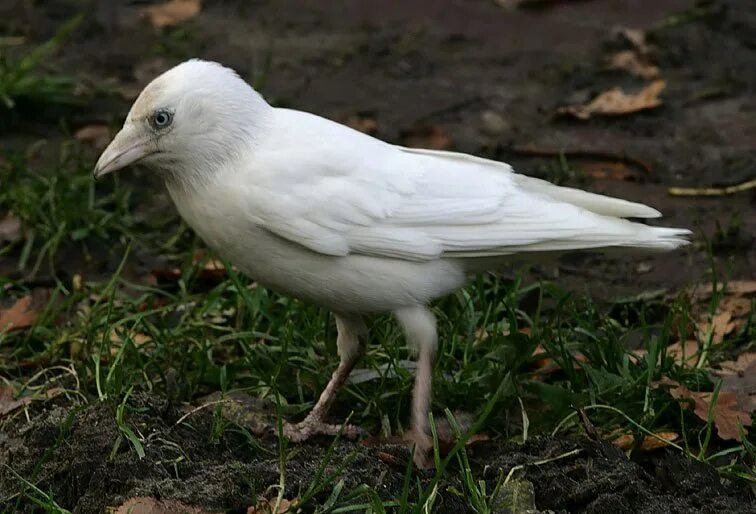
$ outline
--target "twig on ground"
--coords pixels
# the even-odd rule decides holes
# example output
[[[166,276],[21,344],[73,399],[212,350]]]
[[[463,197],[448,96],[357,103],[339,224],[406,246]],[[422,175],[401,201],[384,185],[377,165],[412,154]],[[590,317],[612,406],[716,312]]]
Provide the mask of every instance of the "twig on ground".
[[[756,189],[756,179],[751,179],[751,180],[731,186],[721,187],[688,188],[686,187],[671,187],[668,189],[668,193],[673,196],[725,196],[747,191],[752,189]]]

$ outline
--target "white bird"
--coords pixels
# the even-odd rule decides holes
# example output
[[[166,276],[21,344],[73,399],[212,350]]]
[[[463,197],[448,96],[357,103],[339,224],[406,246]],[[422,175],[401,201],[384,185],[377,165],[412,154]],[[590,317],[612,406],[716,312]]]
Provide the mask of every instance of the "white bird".
[[[261,284],[330,309],[335,314],[340,363],[313,409],[300,424],[286,424],[285,435],[296,442],[317,434],[336,434],[340,427],[323,421],[337,393],[362,353],[367,331],[362,315],[391,311],[404,330],[408,344],[418,353],[409,437],[415,444],[415,463],[426,465],[431,442],[428,432],[432,363],[437,344],[436,320],[427,304],[462,287],[474,273],[500,268],[514,256],[609,248],[656,251],[671,250],[687,243],[688,230],[652,227],[622,218],[658,218],[659,211],[644,205],[564,187],[514,173],[510,165],[459,153],[405,148],[393,145],[313,114],[271,106],[232,70],[212,62],[191,59],[167,71],[146,86],[132,107],[121,130],[99,158],[94,171],[96,178],[138,162],[162,177],[181,216],[207,244]],[[356,435],[356,427],[344,427],[347,435]]]

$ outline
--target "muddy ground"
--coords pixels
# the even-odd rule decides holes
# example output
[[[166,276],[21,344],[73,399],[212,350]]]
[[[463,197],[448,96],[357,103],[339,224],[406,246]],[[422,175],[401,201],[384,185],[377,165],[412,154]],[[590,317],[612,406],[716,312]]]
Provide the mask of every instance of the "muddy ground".
[[[415,127],[435,127],[448,135],[453,149],[509,161],[521,172],[555,179],[556,155],[564,150],[577,170],[586,159],[570,158],[574,152],[610,153],[612,162],[630,156],[632,180],[596,179],[572,172],[563,178],[580,186],[651,204],[665,214],[664,223],[696,229],[697,243],[675,254],[638,259],[578,257],[532,271],[568,288],[607,297],[653,289],[674,288],[704,280],[711,270],[704,240],[711,241],[717,270],[737,278],[756,278],[756,221],[753,191],[725,197],[670,197],[669,186],[717,186],[738,184],[756,177],[756,8],[751,0],[626,2],[621,0],[548,2],[540,9],[503,8],[492,0],[431,2],[421,1],[207,1],[200,16],[175,31],[155,32],[136,12],[149,1],[122,2],[115,14],[84,0],[12,1],[0,7],[0,29],[42,42],[77,11],[90,13],[51,66],[132,95],[157,73],[191,56],[215,59],[234,67],[248,80],[264,80],[264,94],[279,105],[308,110],[340,121],[352,116],[375,120],[377,137],[401,143]],[[81,513],[97,512],[135,494],[181,499],[210,508],[244,509],[278,477],[274,437],[263,438],[257,451],[225,434],[213,442],[211,413],[201,412],[175,427],[179,407],[157,397],[139,397],[144,409],[130,420],[156,436],[142,462],[124,443],[110,459],[117,433],[112,405],[96,403],[77,410],[59,406],[35,413],[30,424],[0,434],[0,457],[20,471],[31,471],[42,455],[41,483],[65,507]],[[536,439],[523,446],[490,443],[473,449],[474,465],[493,483],[499,470],[581,448],[577,456],[527,470],[523,476],[533,483],[538,509],[571,512],[746,512],[755,508],[746,491],[723,491],[713,470],[663,451],[639,463],[628,461],[617,448],[583,439]],[[580,122],[555,116],[557,106],[581,102],[614,85],[639,89],[646,81],[604,69],[604,59],[614,50],[628,46],[613,30],[619,26],[647,29],[661,76],[667,83],[662,107],[634,115]],[[345,479],[377,485],[385,497],[397,496],[404,474],[376,457],[377,450],[343,443],[337,447],[336,460],[357,451]],[[18,148],[41,138],[62,141],[61,126],[38,112],[0,133],[0,147]],[[131,102],[124,97],[97,98],[69,113],[65,131],[98,121],[119,125]],[[291,456],[287,480],[306,485],[314,472],[314,454],[324,454],[328,442],[318,441]],[[129,178],[137,187],[136,202],[160,204],[166,197],[146,193],[159,184],[143,172]],[[65,264],[67,274],[95,269],[107,276],[118,261],[106,256],[94,265],[73,256]],[[452,494],[443,494],[439,512],[463,512],[462,502]],[[526,145],[555,155],[536,159],[516,150]],[[46,454],[64,424],[68,433],[64,445]],[[168,464],[179,450],[188,457],[175,467]],[[14,267],[8,257],[0,257],[0,270]],[[0,485],[14,483],[5,473]]]

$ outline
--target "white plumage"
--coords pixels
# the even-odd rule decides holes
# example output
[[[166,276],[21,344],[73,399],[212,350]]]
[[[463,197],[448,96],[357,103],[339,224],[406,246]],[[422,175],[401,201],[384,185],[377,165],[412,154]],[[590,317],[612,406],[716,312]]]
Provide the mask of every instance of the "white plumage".
[[[287,434],[297,441],[315,433],[333,433],[334,427],[322,421],[336,391],[356,362],[365,330],[361,314],[393,310],[420,356],[413,410],[413,440],[417,443],[416,462],[425,463],[427,415],[430,390],[430,365],[436,344],[435,321],[426,306],[432,300],[463,286],[471,273],[498,267],[503,260],[566,251],[614,248],[653,251],[670,250],[687,243],[688,230],[652,227],[622,219],[659,217],[661,213],[644,205],[564,187],[514,173],[509,165],[459,153],[412,149],[392,145],[323,118],[294,110],[273,108],[232,71],[214,63],[192,60],[173,68],[150,83],[136,101],[121,131],[99,159],[95,172],[99,176],[138,161],[161,174],[181,215],[209,245],[263,284],[325,306],[336,312],[341,364],[312,412],[300,425],[287,425]]]

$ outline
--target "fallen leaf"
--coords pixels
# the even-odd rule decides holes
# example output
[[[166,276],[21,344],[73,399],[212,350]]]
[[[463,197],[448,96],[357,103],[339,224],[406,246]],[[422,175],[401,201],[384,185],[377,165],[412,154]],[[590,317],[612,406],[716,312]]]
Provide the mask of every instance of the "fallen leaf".
[[[665,441],[662,441],[655,437],[649,436],[645,436],[639,447],[639,450],[644,451],[651,451],[668,446],[668,442],[674,442],[679,438],[679,434],[672,432],[657,432],[656,435],[657,436]],[[619,437],[613,441],[613,444],[617,446],[623,450],[627,450],[633,447],[635,440],[633,434],[627,434]]]
[[[535,368],[533,372],[533,378],[537,380],[546,378],[546,376],[561,370],[563,368],[551,357],[549,357],[546,348],[540,344],[533,351],[532,356],[536,359],[533,364]],[[580,369],[582,363],[589,361],[586,356],[579,352],[575,352],[571,354],[573,361],[573,369]]]
[[[625,50],[614,54],[608,58],[606,65],[606,69],[621,70],[626,71],[633,75],[646,79],[656,79],[659,75],[659,68],[653,65],[644,57],[633,50]]]
[[[597,179],[608,179],[624,181],[633,181],[637,179],[636,175],[631,168],[624,163],[620,162],[600,161],[589,161],[579,165],[580,172],[585,175]]]
[[[720,390],[732,392],[736,395],[740,409],[748,413],[756,412],[756,352],[747,352],[742,354],[734,361],[727,361],[723,362],[718,365],[720,369],[714,369],[711,373],[716,377],[722,378],[723,382]]]
[[[14,399],[15,389],[7,386],[2,386],[0,389],[0,417],[10,413],[21,407],[31,403],[32,399],[31,397],[23,397],[18,399]]]
[[[110,129],[106,125],[94,124],[82,127],[74,133],[74,139],[91,144],[95,148],[101,150],[108,146],[110,139]]]
[[[147,18],[152,26],[157,29],[176,26],[186,22],[197,16],[201,9],[201,4],[200,0],[170,0],[164,3],[152,6],[143,7],[140,11],[140,16]]]
[[[666,88],[666,82],[662,80],[656,80],[638,92],[633,94],[626,93],[619,88],[613,88],[600,94],[587,104],[560,107],[557,113],[570,115],[578,119],[585,120],[590,119],[593,115],[614,116],[623,115],[658,107],[663,104],[658,95]]]
[[[742,375],[746,373],[746,371],[756,365],[756,352],[745,352],[738,356],[737,360],[733,361],[726,361],[719,363],[718,367],[721,369],[721,374],[726,374],[730,375],[733,374]]]
[[[756,294],[756,281],[750,280],[733,280],[726,283],[723,292],[722,288],[723,284],[721,282],[717,284],[717,292],[735,296],[745,296],[753,294]],[[693,294],[699,299],[705,299],[710,297],[714,291],[714,283],[708,283],[696,289]]]
[[[357,115],[350,115],[348,116],[344,116],[337,118],[339,122],[361,132],[371,135],[376,135],[378,124],[374,118]]]
[[[720,389],[712,414],[713,420],[717,433],[722,440],[732,440],[741,441],[740,433],[738,429],[738,422],[742,425],[743,431],[747,434],[747,427],[752,426],[751,414],[739,410],[737,397],[734,392]],[[709,392],[698,392],[692,391],[685,386],[664,376],[662,380],[655,382],[653,386],[664,385],[673,386],[669,389],[669,393],[674,399],[685,400],[686,406],[690,407],[690,402],[693,401],[694,412],[702,421],[707,422],[712,401],[713,393]]]
[[[129,499],[113,511],[116,514],[212,514],[198,507],[191,506],[175,500],[159,500],[149,497],[135,497]]]
[[[416,148],[422,148],[440,150],[446,150],[452,147],[452,141],[443,128],[433,125],[418,125],[402,133],[401,137],[405,146]]]
[[[140,333],[134,333],[129,335],[128,339],[132,341],[135,346],[140,346],[148,342],[152,341],[152,338],[148,335]],[[123,343],[126,338],[122,337],[114,328],[110,333],[110,341],[114,343]]]
[[[202,262],[202,267],[199,271],[197,277],[201,280],[212,282],[220,282],[226,278],[227,272],[222,262],[218,259],[213,257],[207,258],[207,253],[203,250],[198,250],[194,255],[192,259],[192,265],[197,266]],[[167,268],[157,268],[152,270],[152,275],[158,279],[169,280],[173,281],[180,279],[183,273],[180,267],[169,267]]]
[[[272,499],[262,501],[256,505],[252,506],[247,509],[247,514],[286,514],[295,506],[296,500],[293,501],[283,498],[279,504],[277,510],[276,508],[277,498],[270,498]]]
[[[636,50],[642,54],[647,54],[651,48],[647,43],[645,30],[623,27],[617,28],[617,33],[629,42],[633,47]]]
[[[0,310],[0,331],[9,330],[15,330],[28,327],[34,324],[38,316],[38,312],[31,307],[32,303],[32,296],[24,296],[15,302],[13,306],[5,310]]]
[[[18,241],[21,237],[21,228],[22,228],[20,220],[14,216],[10,211],[0,221],[0,244],[7,242],[13,242]]]
[[[699,345],[697,341],[693,340],[689,340],[682,344],[679,342],[668,346],[665,353],[674,360],[676,364],[682,366],[686,365],[691,366],[696,366],[699,356]]]

